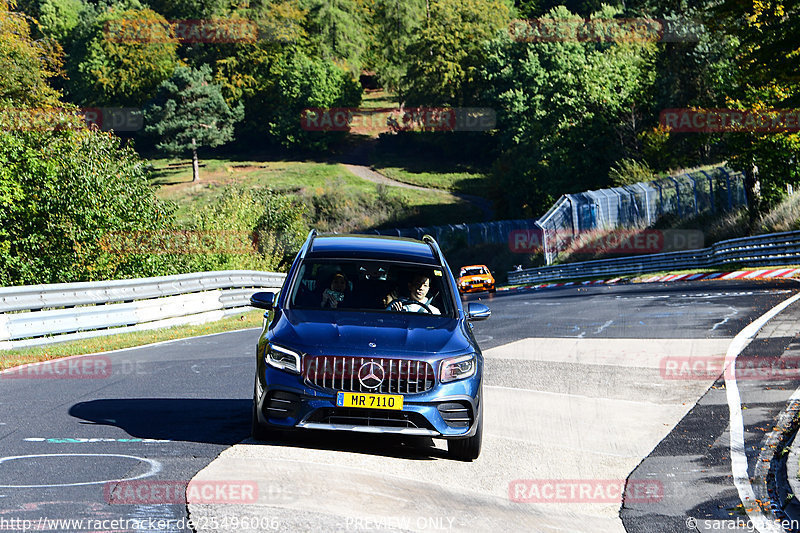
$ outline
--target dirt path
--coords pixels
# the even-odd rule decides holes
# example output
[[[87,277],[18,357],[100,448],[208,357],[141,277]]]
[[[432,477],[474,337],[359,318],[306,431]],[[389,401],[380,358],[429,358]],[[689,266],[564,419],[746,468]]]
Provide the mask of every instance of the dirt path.
[[[486,221],[492,220],[494,216],[494,211],[491,201],[481,197],[439,189],[423,187],[406,183],[392,179],[378,172],[369,165],[370,155],[374,147],[374,141],[368,141],[359,145],[352,151],[341,158],[340,163],[352,173],[358,177],[378,184],[415,190],[439,192],[451,195],[463,201],[471,203],[481,210]]]

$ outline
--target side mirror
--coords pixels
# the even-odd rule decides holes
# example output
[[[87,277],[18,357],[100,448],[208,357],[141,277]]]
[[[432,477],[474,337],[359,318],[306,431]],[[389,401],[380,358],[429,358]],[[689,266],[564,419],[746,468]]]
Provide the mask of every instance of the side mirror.
[[[467,318],[472,321],[487,320],[491,315],[491,311],[486,305],[478,303],[468,303],[467,314]]]
[[[250,305],[253,307],[269,310],[273,309],[275,298],[275,294],[271,292],[258,292],[253,294],[250,298]]]

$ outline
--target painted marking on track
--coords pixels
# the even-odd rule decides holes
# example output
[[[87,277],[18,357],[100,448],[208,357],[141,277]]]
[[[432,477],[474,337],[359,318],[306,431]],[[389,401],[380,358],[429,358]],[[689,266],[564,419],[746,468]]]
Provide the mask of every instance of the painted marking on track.
[[[161,463],[155,460],[151,459],[128,455],[116,454],[97,454],[75,453],[66,453],[62,454],[40,454],[4,457],[0,457],[0,464],[10,461],[23,459],[57,457],[118,457],[140,461],[149,464],[150,468],[146,473],[133,477],[85,482],[54,484],[20,485],[4,485],[0,484],[0,488],[51,488],[64,487],[83,486],[136,480],[152,476],[161,471],[162,467]]]
[[[761,532],[778,533],[784,530],[777,527],[765,517],[755,497],[748,473],[748,464],[744,446],[744,428],[741,403],[741,399],[735,374],[736,358],[752,340],[763,326],[772,318],[794,302],[800,299],[800,294],[796,294],[776,306],[750,324],[738,333],[731,343],[726,354],[724,376],[727,402],[729,407],[731,468],[734,482],[741,501],[747,514],[757,530]]]
[[[110,442],[131,443],[165,443],[174,442],[171,440],[153,439],[133,438],[53,438],[29,437],[23,439],[23,441],[32,442],[41,442],[61,444],[82,443],[93,443],[102,442],[106,443]]]
[[[711,328],[711,332],[715,330],[719,327],[727,323],[733,317],[738,314],[738,309],[731,306],[727,306],[733,311],[725,315],[724,319],[714,324],[715,325]]]
[[[601,332],[612,324],[613,324],[614,321],[612,320],[608,320],[608,321],[597,329],[596,329],[594,333],[597,334],[601,333]]]

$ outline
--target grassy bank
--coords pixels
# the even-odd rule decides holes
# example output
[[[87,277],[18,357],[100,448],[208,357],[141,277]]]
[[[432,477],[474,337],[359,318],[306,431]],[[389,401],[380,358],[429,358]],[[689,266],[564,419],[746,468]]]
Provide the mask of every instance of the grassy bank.
[[[28,363],[47,361],[63,357],[103,352],[139,346],[157,342],[179,339],[215,333],[258,327],[262,325],[263,311],[245,311],[240,314],[218,321],[197,325],[188,325],[145,331],[125,333],[35,347],[0,351],[0,370]]]

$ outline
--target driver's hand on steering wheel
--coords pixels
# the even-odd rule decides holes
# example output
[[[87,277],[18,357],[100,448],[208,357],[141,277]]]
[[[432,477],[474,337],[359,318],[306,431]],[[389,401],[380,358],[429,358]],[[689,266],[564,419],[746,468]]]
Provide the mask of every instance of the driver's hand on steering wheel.
[[[404,304],[401,300],[397,299],[395,299],[395,300],[391,302],[388,308],[391,310],[396,311],[403,311],[404,309]]]

